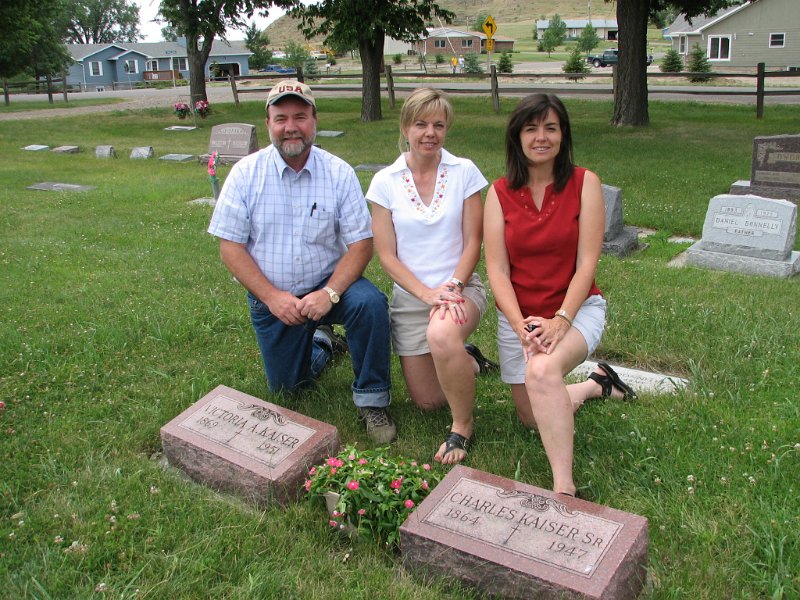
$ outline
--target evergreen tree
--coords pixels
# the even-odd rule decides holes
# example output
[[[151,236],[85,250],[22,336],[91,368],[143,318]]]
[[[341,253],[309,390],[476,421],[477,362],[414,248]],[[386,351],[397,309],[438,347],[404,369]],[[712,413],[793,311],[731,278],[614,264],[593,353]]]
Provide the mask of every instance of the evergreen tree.
[[[469,53],[464,56],[465,65],[464,66],[464,72],[470,74],[478,74],[483,73],[483,69],[480,63],[479,56],[475,53]]]
[[[600,41],[595,28],[591,23],[588,23],[586,27],[582,31],[577,41],[578,47],[584,53],[588,54],[599,45]]]
[[[503,51],[498,62],[498,71],[501,73],[513,73],[513,66],[511,58],[511,53],[508,51]]]
[[[550,55],[550,53],[563,43],[566,37],[566,25],[559,15],[555,14],[553,18],[551,19],[540,43],[540,47]]]
[[[569,56],[562,69],[564,73],[586,73],[591,70],[582,54],[580,46],[575,46],[570,52]],[[584,79],[581,77],[576,77],[572,79]]]
[[[319,74],[319,70],[316,63],[316,60],[310,57],[305,60],[303,67],[303,74],[305,78],[312,79],[316,78]]]
[[[672,72],[677,73],[683,71],[683,61],[680,54],[673,48],[670,48],[665,54],[664,58],[660,66],[660,70],[663,72]]]
[[[689,54],[686,67],[688,72],[697,73],[707,73],[712,71],[710,62],[706,57],[704,52],[696,42]],[[695,76],[689,77],[689,81],[695,83],[700,83],[709,81],[711,77]]]

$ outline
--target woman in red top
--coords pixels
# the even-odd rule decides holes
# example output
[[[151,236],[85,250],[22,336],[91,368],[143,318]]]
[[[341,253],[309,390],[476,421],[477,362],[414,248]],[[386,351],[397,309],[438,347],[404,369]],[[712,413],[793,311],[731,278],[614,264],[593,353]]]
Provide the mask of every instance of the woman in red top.
[[[502,380],[510,384],[518,414],[525,425],[538,428],[551,467],[554,491],[574,496],[576,489],[572,474],[574,413],[587,399],[597,397],[632,398],[636,393],[603,361],[584,383],[565,385],[563,377],[593,353],[601,338],[605,322],[606,303],[594,280],[602,247],[605,211],[599,176],[573,164],[571,131],[567,111],[556,95],[536,94],[523,98],[511,116],[506,133],[506,176],[496,181],[488,192],[484,213],[484,239],[488,277],[498,309],[498,337]]]

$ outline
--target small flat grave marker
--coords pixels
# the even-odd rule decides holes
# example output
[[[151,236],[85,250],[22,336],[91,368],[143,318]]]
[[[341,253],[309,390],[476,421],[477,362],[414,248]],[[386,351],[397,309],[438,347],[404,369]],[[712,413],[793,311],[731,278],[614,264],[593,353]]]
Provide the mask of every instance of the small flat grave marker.
[[[32,144],[22,148],[23,150],[32,151],[45,151],[49,149],[49,146],[45,145]]]
[[[185,126],[175,125],[168,127],[164,128],[164,130],[171,131],[191,131],[196,129],[196,127],[194,126]]]
[[[78,192],[89,191],[95,189],[95,186],[89,186],[74,184],[51,182],[42,182],[27,187],[27,189],[35,190],[54,191],[62,192],[71,191]]]
[[[65,146],[60,146],[52,149],[52,152],[59,153],[70,154],[79,153],[80,149],[79,146],[69,145],[63,145]]]
[[[800,271],[800,252],[793,251],[796,236],[797,216],[797,206],[790,201],[750,195],[721,194],[710,199],[701,240],[690,247],[686,252],[688,265],[740,273],[781,277],[790,277]]]
[[[335,427],[253,397],[225,386],[219,386],[161,428],[161,437],[165,455],[170,463],[180,468],[193,478],[214,488],[232,492],[263,505],[273,502],[283,505],[299,498],[309,468],[339,450],[339,435]]]
[[[360,164],[353,168],[356,171],[361,171],[374,172],[376,173],[382,169],[388,166],[383,164]]]
[[[136,160],[145,159],[151,159],[154,155],[154,150],[152,146],[147,146],[143,147],[135,147],[131,150],[130,159]]]
[[[427,573],[457,579],[490,595],[504,598],[575,599],[632,599],[637,597],[645,582],[648,542],[647,520],[643,517],[562,495],[457,464],[400,528],[402,559],[409,570],[423,575]]]
[[[611,365],[623,381],[630,386],[638,393],[667,394],[674,393],[687,387],[689,380],[675,376],[622,367],[617,365]],[[585,361],[570,371],[570,375],[584,380],[595,368],[597,364],[595,361]]]
[[[323,130],[319,130],[321,131],[317,131],[317,137],[324,137],[333,138],[345,136],[345,132],[339,131]]]
[[[206,198],[200,198],[189,201],[188,203],[192,205],[207,205],[212,207],[216,205],[216,198],[204,197]]]
[[[182,154],[172,153],[174,154],[169,154],[159,157],[159,160],[162,160],[178,162],[189,162],[195,159],[195,155],[186,154]]]
[[[116,152],[114,147],[110,145],[101,145],[96,147],[96,157],[104,159],[109,158],[116,158]]]

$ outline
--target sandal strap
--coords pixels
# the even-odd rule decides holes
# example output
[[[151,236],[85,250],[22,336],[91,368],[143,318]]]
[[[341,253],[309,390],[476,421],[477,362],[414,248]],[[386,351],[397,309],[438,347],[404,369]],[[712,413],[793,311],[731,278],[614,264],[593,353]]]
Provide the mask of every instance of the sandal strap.
[[[588,378],[600,384],[602,391],[602,397],[607,398],[611,396],[612,389],[613,383],[611,378],[607,375],[601,375],[595,372],[589,374]]]
[[[472,439],[464,436],[456,432],[451,431],[444,440],[445,448],[444,456],[455,449],[459,449],[469,453],[472,443]]]

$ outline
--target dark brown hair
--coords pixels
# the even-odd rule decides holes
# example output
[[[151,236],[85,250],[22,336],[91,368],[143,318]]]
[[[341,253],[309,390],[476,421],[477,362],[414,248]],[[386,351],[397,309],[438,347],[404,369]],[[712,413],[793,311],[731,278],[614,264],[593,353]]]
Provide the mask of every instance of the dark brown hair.
[[[522,99],[511,115],[506,131],[506,177],[511,189],[519,189],[528,183],[528,160],[521,146],[520,135],[526,125],[544,118],[551,109],[558,116],[562,135],[561,146],[554,164],[554,188],[557,192],[563,189],[574,171],[571,131],[567,110],[559,98],[553,94],[532,94]]]

